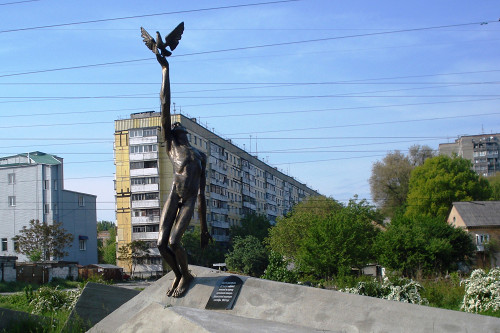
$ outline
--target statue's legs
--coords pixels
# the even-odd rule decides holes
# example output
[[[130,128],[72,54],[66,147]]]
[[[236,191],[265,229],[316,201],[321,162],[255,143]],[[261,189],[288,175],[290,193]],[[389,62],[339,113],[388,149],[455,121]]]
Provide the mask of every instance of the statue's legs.
[[[176,221],[170,233],[169,242],[169,248],[171,249],[175,256],[176,261],[180,269],[182,276],[176,289],[171,296],[177,297],[181,295],[186,291],[193,276],[189,273],[187,255],[185,250],[181,245],[181,240],[184,233],[190,222],[193,215],[196,199],[195,195],[182,203],[179,208]]]
[[[171,192],[167,200],[164,205],[160,219],[159,232],[159,236],[157,244],[160,253],[175,274],[175,278],[171,288],[167,291],[167,295],[170,296],[176,288],[182,276],[175,254],[169,246],[169,239],[172,228],[176,219],[180,198],[175,193]]]

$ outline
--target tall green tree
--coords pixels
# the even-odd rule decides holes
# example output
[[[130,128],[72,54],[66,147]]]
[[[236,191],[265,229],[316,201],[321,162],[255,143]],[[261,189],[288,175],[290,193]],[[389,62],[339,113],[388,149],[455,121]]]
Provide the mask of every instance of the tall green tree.
[[[17,242],[17,247],[16,251],[25,255],[32,260],[39,260],[62,259],[63,257],[68,255],[67,248],[70,247],[74,237],[62,227],[62,223],[54,221],[52,224],[43,223],[38,220],[31,220],[28,227],[25,226],[20,230],[18,235],[12,238]]]
[[[496,172],[496,174],[487,178],[489,182],[492,189],[492,194],[490,198],[492,200],[499,201],[500,199],[500,172]]]
[[[226,264],[228,269],[230,270],[239,272],[256,277],[260,277],[264,272],[268,264],[268,255],[267,251],[260,241],[254,236],[250,235],[243,238],[241,237],[236,237],[233,241],[233,250],[226,255]]]
[[[296,257],[300,247],[303,238],[306,232],[312,224],[314,219],[320,218],[324,218],[336,211],[342,209],[342,205],[333,199],[322,196],[310,197],[294,206],[291,212],[285,216],[277,218],[277,223],[269,231],[269,236],[266,242],[271,250],[282,255],[286,258],[292,259]]]
[[[131,242],[121,246],[118,249],[118,258],[126,263],[128,267],[128,271],[133,275],[136,267],[139,262],[144,258],[150,257],[147,251],[149,249],[149,245],[145,241],[139,240],[135,240]]]
[[[101,263],[111,264],[116,265],[116,227],[112,227],[108,229],[110,235],[109,239],[108,239],[103,242],[99,241],[98,246],[98,261]]]
[[[248,214],[243,217],[240,222],[240,225],[232,226],[230,229],[230,235],[232,240],[236,237],[244,237],[250,235],[254,236],[262,242],[268,237],[269,231],[271,224],[269,220],[266,216],[262,215],[254,214]]]
[[[202,249],[200,245],[200,227],[196,226],[194,230],[185,232],[182,238],[182,243],[187,253],[188,257],[188,261],[190,264],[208,267],[213,267],[213,263],[223,263],[225,259],[226,248],[219,243],[215,241],[209,243],[205,249]]]
[[[400,214],[393,218],[386,231],[378,235],[375,247],[377,251],[379,263],[391,270],[400,272],[407,277],[415,277],[419,275],[439,274],[455,267],[458,262],[465,261],[473,255],[475,248],[471,238],[463,229],[453,227],[440,218],[425,216],[405,216]]]
[[[382,161],[375,162],[372,167],[372,174],[369,180],[370,188],[373,200],[380,208],[383,214],[392,217],[399,207],[403,206],[407,198],[409,181],[411,172],[414,168],[409,158],[400,152],[396,151],[386,155]]]
[[[353,267],[361,268],[375,258],[375,254],[372,250],[372,246],[376,237],[377,232],[372,222],[375,215],[374,208],[363,201],[351,200],[346,206],[323,217],[318,215],[311,217],[312,221],[308,229],[304,233],[296,259],[301,271],[317,278],[329,279],[336,275],[350,272]]]
[[[408,156],[399,151],[389,153],[380,161],[375,162],[372,167],[372,174],[369,180],[370,188],[373,200],[381,210],[384,215],[392,217],[404,207],[407,197],[411,172],[414,168],[423,164],[425,160],[434,156],[434,151],[428,146],[412,145],[408,151]]]
[[[411,174],[409,186],[406,215],[424,215],[434,217],[446,218],[453,201],[488,200],[491,195],[491,188],[487,180],[478,176],[471,168],[471,161],[458,157],[449,157],[444,155],[440,155],[426,160],[424,164],[414,169]]]
[[[103,220],[97,222],[97,230],[98,232],[103,231],[108,231],[116,227],[115,223],[108,221]]]

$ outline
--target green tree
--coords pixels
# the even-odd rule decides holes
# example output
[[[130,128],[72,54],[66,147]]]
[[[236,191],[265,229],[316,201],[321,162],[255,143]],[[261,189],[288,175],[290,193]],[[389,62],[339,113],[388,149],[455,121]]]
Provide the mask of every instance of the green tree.
[[[68,255],[66,248],[71,246],[74,237],[63,228],[61,223],[55,221],[51,224],[42,223],[38,220],[31,220],[29,223],[29,227],[25,226],[20,230],[18,235],[12,238],[17,242],[17,247],[16,251],[25,255],[32,260],[39,260],[62,259],[63,257]]]
[[[421,146],[419,145],[414,145],[409,148],[408,156],[411,163],[414,167],[420,166],[424,164],[426,159],[431,158],[436,156],[436,155],[435,151],[430,147],[426,145]]]
[[[338,274],[349,273],[352,267],[361,268],[375,258],[375,254],[372,250],[372,246],[376,237],[377,232],[372,222],[376,214],[374,208],[365,201],[351,200],[346,206],[325,216],[318,215],[311,217],[311,224],[304,232],[296,258],[300,270],[306,274],[325,279],[329,279]]]
[[[232,240],[236,237],[244,237],[249,235],[256,236],[262,243],[267,236],[268,238],[269,231],[271,224],[266,216],[262,215],[252,214],[248,214],[243,217],[240,222],[240,225],[230,227],[230,234]]]
[[[254,236],[250,235],[243,238],[241,237],[235,237],[233,240],[233,250],[226,255],[226,264],[228,269],[230,270],[239,272],[256,277],[260,277],[264,272],[268,264],[268,255],[267,251],[260,241]]]
[[[292,270],[288,269],[288,262],[279,254],[275,252],[271,251],[269,255],[269,263],[263,274],[260,278],[271,280],[289,283],[297,283],[298,278],[296,272]]]
[[[491,194],[491,188],[487,180],[478,176],[475,172],[471,170],[471,161],[458,157],[449,157],[444,155],[440,155],[426,160],[424,164],[416,168],[412,171],[410,179],[406,215],[425,215],[446,218],[453,202],[458,201],[486,200],[490,198]]]
[[[148,244],[144,241],[140,240],[136,240],[127,244],[120,246],[118,250],[118,258],[126,263],[128,267],[128,271],[133,275],[136,267],[141,259],[149,257],[149,253],[147,251],[149,248]]]
[[[225,255],[226,251],[225,247],[218,242],[210,242],[206,248],[202,249],[200,245],[200,227],[196,226],[194,230],[185,232],[182,238],[182,242],[183,246],[187,253],[188,257],[188,261],[190,264],[208,267],[212,267],[214,263],[223,263],[225,259]]]
[[[460,261],[465,261],[474,254],[474,245],[468,234],[462,229],[453,227],[440,218],[425,216],[405,216],[400,214],[393,218],[386,231],[378,235],[375,247],[378,253],[378,262],[391,270],[401,272],[404,276],[413,277],[423,274],[443,273],[452,268]]]
[[[496,201],[500,200],[500,172],[496,172],[495,175],[491,176],[490,176],[487,178],[489,182],[492,189],[492,194],[490,198],[491,200],[495,200]]]
[[[116,265],[116,227],[112,227],[109,229],[110,236],[103,244],[99,239],[98,248],[98,261],[101,263],[111,264]]]
[[[435,155],[433,150],[428,146],[412,145],[408,151],[408,155],[405,155],[399,151],[387,154],[382,161],[375,162],[372,167],[372,174],[369,180],[370,188],[373,200],[381,210],[384,215],[392,217],[403,208],[407,198],[411,171],[416,167],[421,165],[429,158]]]
[[[108,231],[116,227],[115,223],[114,223],[110,221],[106,221],[102,220],[97,222],[97,230],[98,232],[103,231]]]
[[[386,155],[382,161],[375,162],[372,167],[372,174],[369,180],[370,188],[373,200],[380,208],[383,214],[392,217],[399,207],[403,206],[406,200],[408,192],[408,186],[411,172],[414,168],[409,158],[400,152],[396,151]]]
[[[286,258],[293,259],[297,256],[303,237],[315,218],[323,218],[338,210],[342,209],[342,205],[333,199],[322,196],[310,197],[294,206],[291,212],[285,216],[277,218],[277,223],[269,231],[269,236],[266,241],[267,244],[271,250],[280,254]]]

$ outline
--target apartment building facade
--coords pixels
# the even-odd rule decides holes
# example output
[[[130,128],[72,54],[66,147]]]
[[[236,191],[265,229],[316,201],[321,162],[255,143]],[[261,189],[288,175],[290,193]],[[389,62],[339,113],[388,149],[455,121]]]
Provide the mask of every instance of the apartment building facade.
[[[466,136],[461,136],[452,143],[444,143],[439,145],[439,153],[450,156],[456,154],[461,157],[470,160],[473,164],[473,170],[478,174],[482,176],[491,176],[500,171],[500,161],[499,157],[500,151],[500,133],[494,134],[486,134]]]
[[[0,217],[0,256],[17,256],[19,261],[27,261],[27,257],[16,252],[17,245],[13,239],[24,226],[28,227],[30,220],[38,220],[43,223],[51,224],[55,221],[61,222],[64,229],[73,235],[73,244],[66,249],[69,255],[62,258],[50,258],[78,262],[81,266],[97,262],[96,196],[64,189],[63,166],[63,158],[40,152],[32,152],[0,158],[0,201],[3,207]]]
[[[195,119],[190,119],[182,115],[172,115],[172,123],[179,122],[187,129],[191,145],[207,155],[206,185],[207,221],[210,233],[217,242],[229,242],[229,227],[238,224],[246,214],[254,213],[266,215],[273,223],[278,216],[286,214],[294,205],[307,197],[318,193],[291,177],[284,174],[197,123]],[[160,265],[161,261],[156,246],[161,209],[169,194],[173,176],[172,167],[163,142],[161,133],[160,112],[145,112],[131,115],[131,119],[115,120],[115,155],[116,173],[115,178],[116,200],[117,236],[118,247],[136,240],[150,242],[150,265]],[[196,210],[190,225],[200,224],[198,214]],[[126,266],[118,261],[121,266]]]

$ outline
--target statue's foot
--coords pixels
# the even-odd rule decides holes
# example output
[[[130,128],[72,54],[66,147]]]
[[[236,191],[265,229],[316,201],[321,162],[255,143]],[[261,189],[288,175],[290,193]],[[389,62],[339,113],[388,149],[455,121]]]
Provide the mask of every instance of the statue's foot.
[[[181,276],[178,277],[176,276],[171,286],[167,291],[166,295],[169,297],[174,293],[178,286],[181,279]]]
[[[173,297],[180,297],[188,288],[190,283],[194,278],[189,272],[188,273],[182,276],[178,285],[174,292],[172,294]]]

